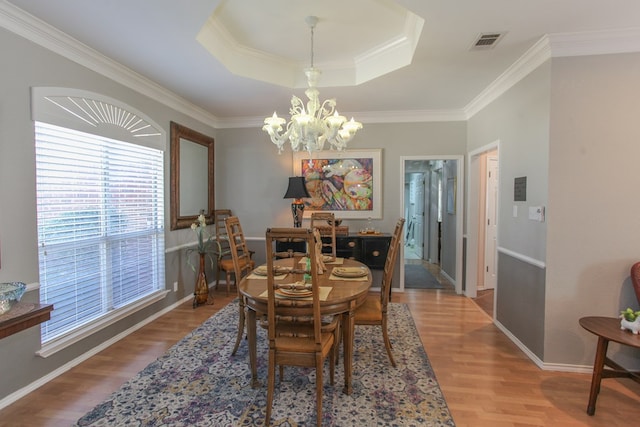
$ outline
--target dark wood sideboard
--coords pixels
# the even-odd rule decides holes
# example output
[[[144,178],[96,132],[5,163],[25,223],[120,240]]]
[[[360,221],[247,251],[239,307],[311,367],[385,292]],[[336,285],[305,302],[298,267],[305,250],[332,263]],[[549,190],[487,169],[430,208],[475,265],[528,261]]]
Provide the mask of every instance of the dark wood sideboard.
[[[391,235],[386,233],[376,234],[370,234],[353,233],[346,235],[336,236],[336,256],[344,258],[353,259],[363,263],[372,269],[383,269],[385,263],[391,240]],[[276,252],[284,252],[291,250],[298,252],[305,252],[304,242],[276,242]],[[323,250],[328,251],[329,247]]]

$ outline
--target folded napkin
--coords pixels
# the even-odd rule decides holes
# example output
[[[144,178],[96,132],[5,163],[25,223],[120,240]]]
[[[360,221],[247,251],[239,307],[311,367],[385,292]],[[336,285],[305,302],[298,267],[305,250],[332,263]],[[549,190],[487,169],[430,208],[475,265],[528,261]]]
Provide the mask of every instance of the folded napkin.
[[[325,255],[326,258],[323,258],[325,264],[343,264],[344,260],[344,258],[336,257],[336,260],[334,261],[329,261],[325,260],[330,258],[331,257]],[[306,264],[307,257],[305,256],[306,257],[302,257],[299,262],[301,264]]]
[[[332,288],[333,287],[321,287],[323,286],[319,287],[319,297],[320,301],[326,301],[330,292],[331,292]],[[306,297],[302,298],[292,298],[290,299],[303,300],[312,300],[312,297]],[[268,296],[268,292],[266,289],[260,296],[260,297],[267,298]],[[280,298],[286,298],[286,296],[280,295],[277,296]]]
[[[265,275],[261,275],[253,273],[252,273],[246,277],[249,279],[267,279],[267,276]],[[281,273],[283,274],[274,275],[274,279],[276,280],[280,280],[284,279],[287,275],[289,273]]]
[[[345,277],[337,276],[333,274],[331,274],[329,278],[329,280],[342,281],[364,281],[368,280],[368,275],[365,275],[361,277]]]

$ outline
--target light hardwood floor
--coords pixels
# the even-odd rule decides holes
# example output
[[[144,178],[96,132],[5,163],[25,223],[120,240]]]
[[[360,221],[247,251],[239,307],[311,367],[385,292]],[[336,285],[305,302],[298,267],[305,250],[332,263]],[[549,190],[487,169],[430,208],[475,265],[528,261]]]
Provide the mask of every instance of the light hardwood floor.
[[[628,379],[608,379],[603,381],[595,416],[585,414],[591,375],[541,371],[512,342],[493,325],[488,315],[468,298],[444,290],[408,290],[403,293],[394,293],[391,300],[408,304],[430,360],[457,426],[488,427],[519,426],[627,426],[636,424],[640,413],[640,385]],[[146,326],[6,408],[0,412],[0,426],[68,426],[104,399],[124,382],[162,354],[171,346],[216,311],[233,299],[223,291],[215,294],[215,304],[192,309],[190,303],[185,304]],[[401,352],[401,343],[396,343],[394,351]]]

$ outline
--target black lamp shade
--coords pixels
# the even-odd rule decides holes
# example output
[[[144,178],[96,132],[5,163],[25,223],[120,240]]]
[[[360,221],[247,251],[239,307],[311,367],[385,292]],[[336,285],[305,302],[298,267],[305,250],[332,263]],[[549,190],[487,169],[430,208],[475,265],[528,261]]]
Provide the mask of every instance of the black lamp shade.
[[[301,227],[302,219],[303,218],[304,204],[300,199],[311,197],[306,188],[304,177],[289,177],[289,183],[284,199],[289,198],[296,199],[291,203],[291,208],[294,221],[294,227]]]
[[[283,198],[291,198],[296,199],[307,198],[311,197],[307,190],[304,177],[289,177],[289,181],[288,186],[286,193]]]

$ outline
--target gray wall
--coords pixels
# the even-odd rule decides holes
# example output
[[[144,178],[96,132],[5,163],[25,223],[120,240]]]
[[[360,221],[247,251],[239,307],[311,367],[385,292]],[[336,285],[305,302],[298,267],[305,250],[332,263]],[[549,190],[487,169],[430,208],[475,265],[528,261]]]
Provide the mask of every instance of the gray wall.
[[[499,140],[499,177],[498,242],[500,248],[526,259],[534,260],[538,264],[546,262],[547,222],[535,222],[528,219],[528,206],[547,205],[549,135],[550,61],[547,61],[486,108],[469,120],[468,126],[469,130],[468,149],[472,151]],[[544,336],[545,296],[544,270],[534,264],[523,262],[514,262],[510,257],[500,253],[498,258],[497,297],[495,310],[497,320],[541,359],[543,355],[542,341]],[[513,178],[527,176],[527,202],[514,202]],[[518,217],[512,215],[514,205],[518,205]],[[551,209],[547,209],[548,218],[551,214]]]
[[[472,151],[496,140],[500,140],[500,192],[498,241],[504,251],[499,254],[496,317],[501,324],[549,367],[559,369],[592,365],[594,358],[596,338],[578,326],[578,318],[589,315],[615,316],[625,307],[639,308],[629,278],[629,268],[637,260],[640,243],[640,198],[636,197],[638,180],[634,178],[640,149],[640,122],[637,118],[640,83],[637,77],[640,66],[640,53],[550,59],[469,121],[468,150]],[[623,365],[637,368],[640,364],[640,351],[611,344],[609,355]],[[527,202],[513,202],[513,178],[527,175]],[[540,223],[526,219],[528,206],[546,205],[546,222]],[[514,204],[519,208],[518,218],[511,216]]]
[[[552,64],[549,182],[549,217],[548,226],[545,349],[545,361],[561,364],[568,363],[592,364],[596,339],[578,326],[577,319],[589,315],[615,316],[626,307],[639,308],[629,278],[629,267],[640,258],[640,206],[638,170],[640,155],[640,53],[554,59]],[[612,345],[609,354],[622,365],[640,367],[640,352],[627,349],[620,354],[617,345]]]
[[[0,282],[19,281],[32,285],[39,282],[36,223],[34,125],[31,120],[30,91],[31,86],[52,86],[76,88],[101,93],[121,101],[145,113],[165,129],[167,137],[165,156],[165,227],[169,230],[169,122],[173,120],[207,134],[215,136],[214,130],[153,100],[0,28],[0,51],[3,55],[0,84],[0,222],[1,255]],[[183,250],[171,251],[175,246],[195,241],[191,229],[166,233],[166,246],[169,251],[166,258],[166,288],[172,290],[174,280],[179,282],[179,292],[170,292],[165,299],[150,306],[74,345],[47,358],[37,357],[35,353],[40,347],[40,331],[37,326],[0,340],[0,360],[12,362],[0,364],[0,399],[46,375],[148,317],[192,294],[194,280],[193,273],[186,264]],[[23,297],[26,302],[38,302],[38,291],[31,291]]]
[[[287,177],[293,176],[293,164],[292,153],[289,148],[279,155],[276,148],[260,128],[247,129],[218,129],[216,141],[216,202],[218,207],[232,209],[242,222],[245,234],[250,238],[264,238],[264,232],[267,226],[290,226],[292,222],[290,207],[291,201],[283,199],[287,184]],[[400,156],[465,154],[466,122],[461,122],[434,123],[366,124],[349,145],[349,149],[382,149],[383,219],[372,221],[377,229],[392,232],[398,218],[402,216],[401,195],[404,188],[403,178],[400,174],[401,167]],[[344,220],[351,232],[365,227],[367,220]]]

